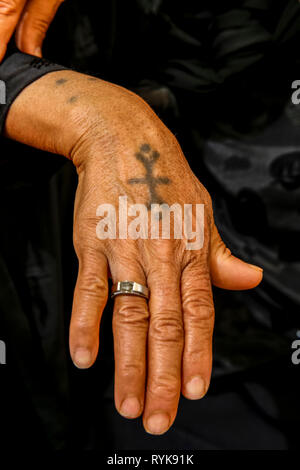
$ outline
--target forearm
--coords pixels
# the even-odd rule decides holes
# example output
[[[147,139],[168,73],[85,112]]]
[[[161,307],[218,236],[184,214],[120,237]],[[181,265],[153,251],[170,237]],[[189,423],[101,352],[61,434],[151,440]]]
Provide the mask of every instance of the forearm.
[[[81,119],[77,110],[79,97],[86,93],[91,77],[67,70],[48,73],[24,88],[12,103],[7,114],[3,133],[7,137],[37,148],[69,157],[74,144],[79,137],[78,129],[81,125],[83,133],[85,123],[83,118],[84,112],[83,108]]]
[[[62,66],[20,52],[15,48],[11,48],[7,53],[5,59],[0,65],[0,79],[6,90],[5,104],[0,104],[0,134],[37,148],[64,155],[69,157],[73,147],[78,139],[92,123],[93,119],[101,120],[96,110],[97,104],[103,102],[103,108],[107,102],[107,93],[103,90],[109,86],[110,91],[115,87],[96,78],[69,70]]]
[[[143,128],[157,119],[154,114],[141,98],[129,91],[115,85],[96,78],[69,70],[64,70],[46,74],[26,87],[16,98],[8,111],[4,129],[4,135],[25,144],[50,152],[61,154],[69,158],[73,158],[73,151],[87,134],[93,134],[88,142],[94,141],[96,146],[100,143],[103,151],[108,146],[112,148],[115,140],[136,134],[139,128]],[[118,122],[124,122],[126,127],[121,130]]]

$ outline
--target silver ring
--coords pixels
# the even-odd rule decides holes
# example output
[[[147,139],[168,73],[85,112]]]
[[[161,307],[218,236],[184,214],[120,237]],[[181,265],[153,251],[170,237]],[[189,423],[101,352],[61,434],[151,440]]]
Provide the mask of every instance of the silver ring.
[[[113,298],[118,295],[133,295],[142,297],[146,299],[150,298],[149,297],[149,289],[145,286],[133,281],[129,281],[125,280],[127,281],[120,281],[116,283],[112,286],[111,297],[112,298]]]

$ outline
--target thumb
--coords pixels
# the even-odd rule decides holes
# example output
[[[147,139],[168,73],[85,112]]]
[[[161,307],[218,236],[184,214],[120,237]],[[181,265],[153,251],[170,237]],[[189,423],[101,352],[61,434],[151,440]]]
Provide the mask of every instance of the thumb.
[[[16,42],[17,46],[22,52],[42,57],[42,45],[48,29],[59,7],[64,0],[29,0],[26,4],[20,20],[16,29]]]
[[[260,267],[249,264],[233,256],[222,240],[214,223],[213,225],[210,255],[210,271],[213,285],[224,289],[233,290],[242,290],[251,289],[257,286],[261,281],[263,277],[263,271]]]

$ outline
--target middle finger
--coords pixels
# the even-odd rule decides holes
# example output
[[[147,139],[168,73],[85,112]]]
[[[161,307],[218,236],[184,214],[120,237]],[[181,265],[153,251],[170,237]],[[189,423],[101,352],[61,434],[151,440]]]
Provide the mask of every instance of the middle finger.
[[[181,366],[183,346],[183,325],[181,307],[180,284],[180,272],[175,268],[175,264],[170,261],[161,263],[153,267],[148,276],[148,284],[151,292],[149,304],[150,316],[150,321],[148,341],[148,371],[145,410],[143,417],[145,430],[153,434],[161,434],[167,431],[172,424],[176,416],[180,394],[181,382]]]

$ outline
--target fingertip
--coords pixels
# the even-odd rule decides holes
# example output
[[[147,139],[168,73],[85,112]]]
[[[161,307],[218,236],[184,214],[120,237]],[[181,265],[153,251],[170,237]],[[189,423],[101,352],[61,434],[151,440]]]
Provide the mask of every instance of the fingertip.
[[[42,50],[41,46],[33,44],[22,44],[19,46],[17,46],[20,51],[26,54],[35,56],[41,58],[42,58]]]
[[[263,269],[258,266],[251,264],[245,262],[239,259],[234,257],[236,261],[235,262],[235,266],[237,271],[237,275],[240,277],[239,282],[240,287],[238,288],[245,290],[252,289],[258,286],[261,282],[263,278]]]
[[[73,353],[72,358],[73,362],[76,367],[80,369],[84,369],[89,368],[93,364],[91,352],[87,349],[83,348],[79,348]]]
[[[255,265],[249,264],[232,255],[224,259],[220,258],[216,263],[212,263],[212,283],[217,287],[229,290],[248,290],[257,287],[261,282],[263,278],[263,269]]]
[[[197,400],[203,398],[207,392],[207,387],[206,383],[203,378],[199,375],[193,377],[184,385],[182,393],[184,397],[190,400]]]
[[[34,44],[31,44],[27,45],[20,49],[24,52],[24,53],[38,57],[42,58],[42,50],[40,46]]]
[[[120,409],[118,410],[120,415],[128,419],[134,419],[140,416],[143,410],[142,406],[139,399],[137,397],[133,396],[134,397],[128,397],[124,399],[120,406]]]
[[[34,50],[33,56],[34,55],[41,58],[42,56],[42,50],[40,46],[37,46]]]
[[[253,276],[253,285],[250,287],[248,288],[254,288],[256,287],[262,282],[264,273],[262,268],[259,267],[254,265],[249,265],[251,269],[255,271],[255,273]]]
[[[96,360],[98,354],[99,348],[99,329],[91,330],[88,328],[81,328],[79,324],[71,320],[69,338],[69,345],[70,355],[73,362],[75,366],[79,369],[85,369],[89,368],[93,365]],[[98,330],[98,334],[94,331]]]
[[[166,433],[170,427],[170,416],[164,411],[157,411],[153,413],[146,419],[148,420],[144,420],[144,428],[147,433],[154,435],[160,435]]]
[[[260,267],[256,265],[250,264],[248,262],[248,266],[252,268],[253,269],[254,269],[259,272],[263,273],[263,269]]]

